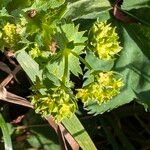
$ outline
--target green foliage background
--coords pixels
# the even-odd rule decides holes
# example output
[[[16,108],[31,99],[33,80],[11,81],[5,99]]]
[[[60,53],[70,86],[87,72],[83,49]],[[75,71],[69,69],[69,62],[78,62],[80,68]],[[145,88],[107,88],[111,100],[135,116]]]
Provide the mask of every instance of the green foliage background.
[[[70,82],[72,76],[83,79],[89,78],[88,80],[82,80],[84,86],[90,83],[90,76],[87,71],[88,65],[90,65],[90,71],[106,71],[113,70],[121,74],[125,84],[119,95],[107,102],[100,105],[94,102],[89,102],[85,107],[88,113],[89,114],[96,115],[103,114],[128,103],[134,100],[136,102],[143,105],[146,111],[149,111],[150,105],[149,97],[150,93],[150,46],[149,42],[150,34],[150,22],[149,18],[150,10],[150,0],[124,0],[120,8],[124,15],[135,20],[128,24],[125,19],[124,22],[117,19],[113,14],[113,10],[114,0],[79,0],[75,1],[73,0],[53,0],[49,1],[43,0],[38,0],[34,1],[30,0],[2,0],[0,3],[0,38],[2,39],[1,34],[3,32],[3,28],[8,22],[16,25],[21,24],[21,30],[19,33],[19,41],[15,42],[18,43],[13,47],[15,51],[15,57],[32,82],[35,83],[37,76],[40,80],[44,77],[51,81],[57,87],[62,81],[66,87],[66,88],[75,90]],[[98,17],[100,21],[106,21],[111,22],[113,26],[116,26],[120,41],[123,48],[119,54],[115,59],[107,61],[100,60],[88,50],[87,44],[88,36],[88,32]],[[89,150],[92,148],[92,150],[96,149],[91,139],[75,115],[71,118],[65,119],[62,122],[64,125],[77,141],[82,149]],[[31,50],[35,48],[35,43],[37,43],[40,53],[36,54],[34,60],[31,56]],[[101,119],[100,123],[104,125],[110,122],[115,126],[115,123],[109,118],[107,119]],[[1,51],[4,51],[4,47],[6,47],[6,43],[2,40],[0,42]],[[56,52],[51,51],[49,45],[50,47],[55,40],[54,51],[56,47]],[[112,138],[105,128],[104,129],[109,138],[109,140]],[[133,148],[126,139],[124,139],[131,149]],[[113,142],[109,142],[113,145],[113,148],[117,147]],[[82,134],[77,135],[78,131],[83,131]],[[35,138],[31,136],[28,140],[31,145],[30,138]],[[36,15],[32,17],[32,12]],[[87,139],[86,142],[82,139]]]

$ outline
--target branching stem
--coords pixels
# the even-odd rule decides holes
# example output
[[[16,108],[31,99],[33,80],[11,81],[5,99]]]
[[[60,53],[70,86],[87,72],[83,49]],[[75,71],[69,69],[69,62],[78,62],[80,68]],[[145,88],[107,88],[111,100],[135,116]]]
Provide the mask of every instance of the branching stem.
[[[78,58],[79,58],[79,59],[85,66],[91,70],[92,70],[92,68],[82,57],[75,53],[76,52],[71,51],[72,54]]]

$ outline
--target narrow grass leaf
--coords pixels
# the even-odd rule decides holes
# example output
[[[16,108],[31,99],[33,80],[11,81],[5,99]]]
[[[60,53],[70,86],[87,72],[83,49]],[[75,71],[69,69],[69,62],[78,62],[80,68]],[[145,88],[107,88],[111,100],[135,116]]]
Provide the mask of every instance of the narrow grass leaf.
[[[10,135],[9,134],[9,130],[7,125],[2,115],[0,113],[0,126],[2,131],[4,142],[4,146],[5,150],[13,150],[11,139]]]
[[[89,136],[80,122],[76,116],[77,115],[74,115],[70,118],[66,119],[65,118],[62,122],[66,128],[68,130],[78,143],[82,149],[83,150],[96,150],[96,148]]]

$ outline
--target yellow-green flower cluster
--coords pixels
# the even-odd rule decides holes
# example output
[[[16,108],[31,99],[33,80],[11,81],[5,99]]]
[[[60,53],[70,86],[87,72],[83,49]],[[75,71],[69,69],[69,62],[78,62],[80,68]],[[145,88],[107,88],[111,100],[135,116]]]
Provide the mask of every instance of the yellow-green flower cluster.
[[[116,34],[116,29],[115,27],[111,27],[111,24],[107,24],[107,22],[101,22],[97,21],[93,26],[91,29],[89,36],[89,46],[91,49],[95,54],[97,56],[101,59],[104,60],[108,60],[113,58],[115,54],[117,54],[122,48],[122,47],[118,45],[120,44],[118,40],[119,40],[119,37],[117,33]]]
[[[35,43],[33,48],[31,48],[31,50],[29,52],[30,55],[33,59],[42,55],[40,54],[42,53],[39,48],[37,43]]]
[[[32,96],[32,98],[31,103],[32,103],[34,107],[36,112],[40,114],[44,117],[46,117],[50,115],[53,117],[56,122],[60,122],[63,118],[69,117],[77,110],[76,105],[72,100],[69,94],[68,94],[62,89],[58,88],[54,90],[52,94],[46,96],[42,96],[39,94]]]
[[[118,80],[113,71],[108,71],[110,72],[102,72],[95,76],[95,81],[90,84],[84,88],[80,89],[78,89],[78,93],[77,93],[76,97],[82,100],[82,101],[85,105],[88,101],[96,101],[100,104],[106,102],[110,100],[115,96],[119,94],[120,92],[121,87],[124,85],[122,80],[120,77]]]
[[[7,23],[3,28],[2,31],[3,31],[3,35],[2,35],[4,42],[6,46],[6,47],[11,48],[13,48],[16,44],[18,41],[19,36],[17,32],[17,26],[14,24]]]

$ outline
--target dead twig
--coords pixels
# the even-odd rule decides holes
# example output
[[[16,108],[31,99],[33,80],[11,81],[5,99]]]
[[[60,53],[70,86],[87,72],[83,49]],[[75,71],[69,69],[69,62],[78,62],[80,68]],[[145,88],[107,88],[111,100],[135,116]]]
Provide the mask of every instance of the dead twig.
[[[11,93],[6,90],[6,88],[5,88],[0,85],[0,100],[12,103],[24,106],[31,108],[33,108],[33,107],[29,101],[28,101],[24,98]]]
[[[20,96],[14,94],[7,91],[5,87],[12,79],[14,76],[15,75],[20,71],[21,67],[19,66],[17,66],[12,73],[11,73],[4,79],[0,85],[0,100],[1,100],[12,103],[28,107],[33,108],[33,107],[29,101],[28,101],[24,98]]]
[[[55,131],[57,134],[59,138],[59,141],[61,145],[61,149],[63,150],[67,150],[68,149],[66,145],[66,140],[72,149],[73,150],[79,150],[79,145],[72,136],[65,128],[61,123],[57,124],[55,123],[54,119],[50,116],[46,118],[50,125]]]
[[[9,50],[6,46],[5,49],[4,54],[5,56],[12,65],[16,67],[17,66],[16,62],[11,58],[14,58],[14,51],[10,49]]]
[[[72,150],[79,150],[79,145],[69,132],[66,130],[62,124],[59,124],[59,127],[65,138],[69,144],[71,146]]]
[[[9,74],[12,72],[10,68],[8,67],[9,66],[4,63],[0,61],[0,70],[1,70]]]
[[[54,129],[58,136],[59,142],[61,146],[61,149],[64,150],[68,150],[64,136],[60,129],[58,124],[56,123],[55,123],[54,119],[50,116],[46,118],[46,119],[52,128]]]
[[[9,75],[10,81],[13,77],[18,83],[18,81],[15,75],[21,68],[19,65],[15,68],[17,70],[11,71],[11,70],[6,64],[0,61],[0,70],[1,70],[9,74],[10,76]],[[8,79],[8,81],[9,81],[9,80]],[[7,84],[7,83],[6,82],[6,84]]]

